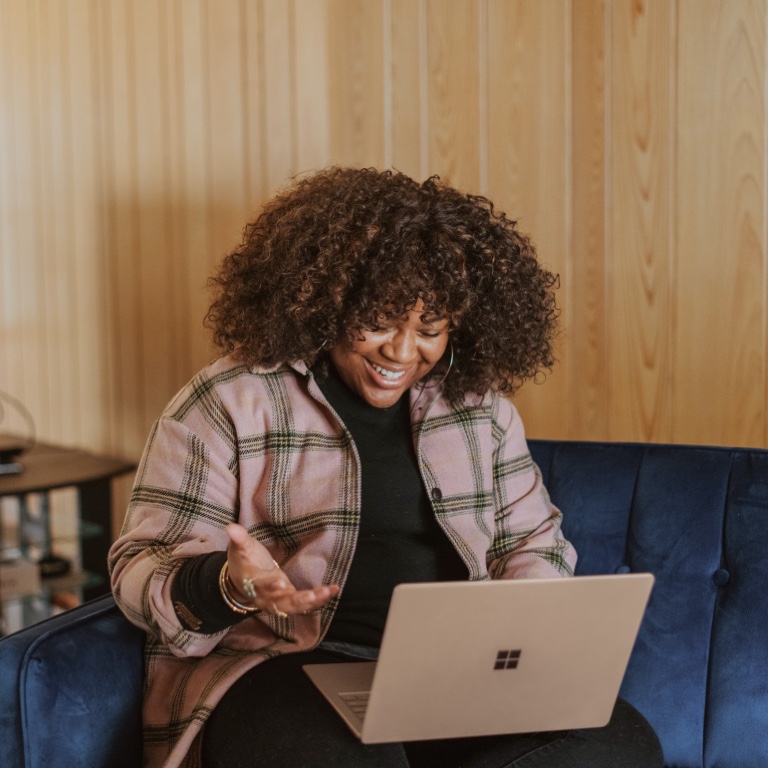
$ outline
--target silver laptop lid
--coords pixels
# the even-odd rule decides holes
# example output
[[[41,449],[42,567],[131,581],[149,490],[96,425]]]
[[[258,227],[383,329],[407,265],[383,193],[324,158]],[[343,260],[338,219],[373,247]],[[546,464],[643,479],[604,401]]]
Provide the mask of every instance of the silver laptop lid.
[[[452,582],[399,585],[394,591],[361,739],[370,743],[604,726],[610,717],[653,583],[651,574],[626,575],[482,582]]]

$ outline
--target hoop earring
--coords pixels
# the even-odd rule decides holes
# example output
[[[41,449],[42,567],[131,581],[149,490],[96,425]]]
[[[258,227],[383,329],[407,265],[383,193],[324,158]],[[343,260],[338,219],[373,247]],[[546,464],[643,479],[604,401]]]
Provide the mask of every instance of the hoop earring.
[[[424,386],[423,389],[430,388],[438,387],[442,385],[446,379],[453,365],[454,361],[454,351],[452,341],[449,341],[450,347],[450,356],[449,365],[441,379],[435,384],[432,384],[428,386]]]
[[[450,349],[450,356],[449,365],[445,373],[441,379],[437,386],[442,385],[445,380],[450,372],[454,362],[454,349],[451,341],[449,339]]]
[[[440,380],[435,384],[421,386],[418,396],[411,409],[411,416],[412,416],[421,397],[425,390],[427,389],[441,386],[447,377],[452,367],[454,360],[454,351],[452,341],[449,341],[450,347],[450,355],[449,366]]]

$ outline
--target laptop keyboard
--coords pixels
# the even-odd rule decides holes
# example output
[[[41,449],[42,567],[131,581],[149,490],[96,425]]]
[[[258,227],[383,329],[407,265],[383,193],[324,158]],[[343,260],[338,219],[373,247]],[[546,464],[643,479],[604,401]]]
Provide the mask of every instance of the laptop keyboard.
[[[362,691],[358,692],[342,692],[338,694],[342,700],[361,721],[364,719],[368,704],[370,691]]]

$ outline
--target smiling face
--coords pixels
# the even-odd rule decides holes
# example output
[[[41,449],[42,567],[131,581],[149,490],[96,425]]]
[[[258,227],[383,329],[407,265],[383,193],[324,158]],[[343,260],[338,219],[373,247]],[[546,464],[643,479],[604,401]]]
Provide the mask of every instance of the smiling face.
[[[449,322],[447,318],[428,317],[422,320],[424,306],[420,299],[409,311],[405,319],[376,328],[363,330],[351,341],[344,341],[330,350],[331,361],[345,384],[373,407],[385,408],[394,405],[411,386],[430,372],[443,356],[449,341]]]

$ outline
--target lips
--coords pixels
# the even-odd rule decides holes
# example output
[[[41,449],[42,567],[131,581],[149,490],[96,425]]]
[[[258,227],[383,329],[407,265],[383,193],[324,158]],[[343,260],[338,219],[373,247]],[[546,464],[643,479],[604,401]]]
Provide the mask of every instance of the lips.
[[[393,370],[380,365],[366,358],[365,361],[372,380],[377,387],[385,389],[395,389],[401,387],[407,380],[407,375],[410,369],[402,370]]]
[[[405,373],[405,371],[392,371],[369,361],[371,366],[376,371],[387,379],[394,381],[399,380]]]

